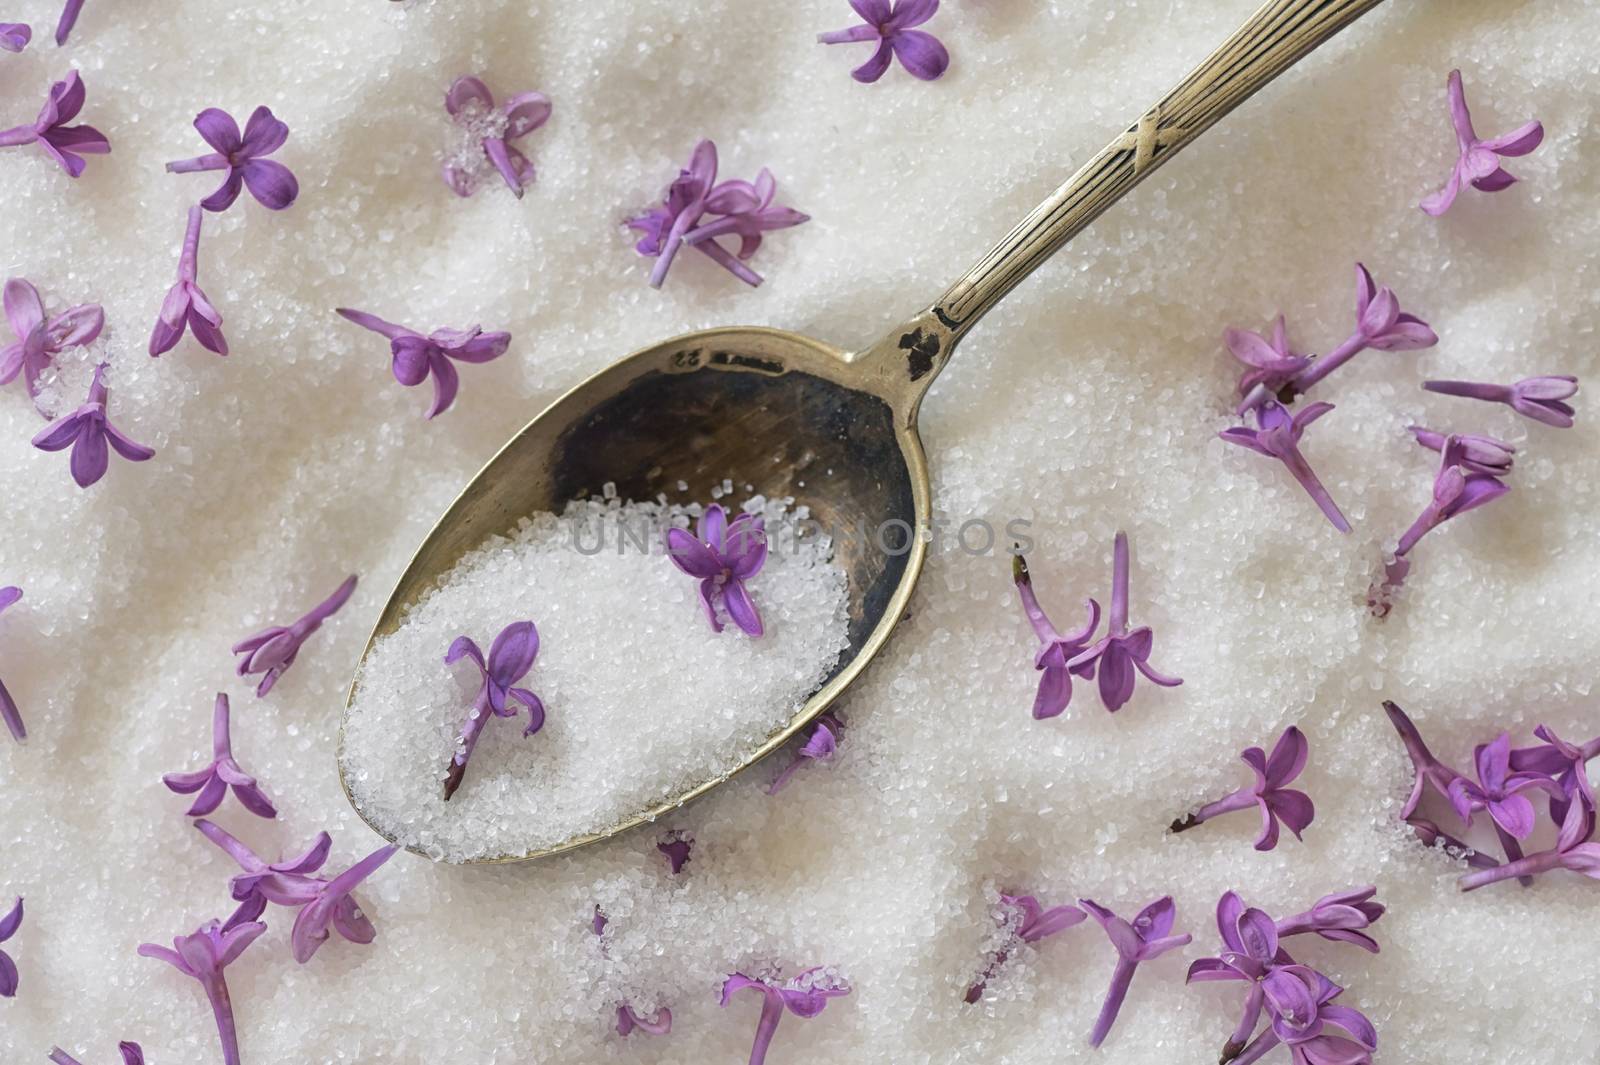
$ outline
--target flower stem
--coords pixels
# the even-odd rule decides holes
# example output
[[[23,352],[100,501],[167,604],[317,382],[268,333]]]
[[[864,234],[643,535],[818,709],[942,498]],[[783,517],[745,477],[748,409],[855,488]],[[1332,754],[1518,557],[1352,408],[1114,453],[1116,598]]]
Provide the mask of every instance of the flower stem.
[[[1460,889],[1465,892],[1474,890],[1503,880],[1526,877],[1561,867],[1562,853],[1552,850],[1536,853],[1505,865],[1464,875],[1458,881]]]
[[[1127,993],[1138,963],[1119,956],[1108,991],[1090,1038],[1090,1046],[1097,1048],[1101,1045],[1113,1026]]]
[[[763,1065],[767,1051],[774,1036],[783,1013],[784,1007],[782,1000],[776,993],[764,994],[763,1004],[748,1065]]]
[[[229,991],[220,971],[214,977],[203,981],[203,986],[212,1006],[222,1046],[225,1065],[240,1065],[237,1035]]]
[[[1233,1065],[1252,1065],[1257,1061],[1279,1045],[1281,1040],[1269,1026],[1233,1061]]]
[[[212,153],[191,159],[166,163],[165,170],[170,173],[185,173],[229,169],[231,165],[226,157],[219,153]]]
[[[1120,531],[1115,535],[1113,581],[1109,621],[1109,633],[1113,636],[1121,636],[1127,633],[1129,597],[1129,544],[1125,532]]]
[[[1241,789],[1221,799],[1203,806],[1183,819],[1175,820],[1168,830],[1173,833],[1179,833],[1196,827],[1218,816],[1246,809],[1256,804],[1256,799],[1252,789]]]
[[[197,205],[189,209],[186,231],[179,264],[179,278],[192,283],[197,279],[197,266],[198,246],[204,210]]]
[[[1313,361],[1306,369],[1297,374],[1291,384],[1297,394],[1303,394],[1321,380],[1366,348],[1366,339],[1358,330],[1330,353]]]
[[[1507,386],[1491,384],[1449,380],[1431,380],[1424,382],[1422,386],[1425,390],[1439,394],[1499,402],[1509,402],[1513,391]]]
[[[1251,986],[1243,1012],[1236,1028],[1225,1047],[1219,1060],[1219,1065],[1225,1065],[1241,1053],[1250,1040],[1259,1021],[1264,998],[1264,992],[1260,981],[1254,981]]]
[[[459,735],[461,746],[452,756],[444,784],[444,800],[449,801],[464,779],[467,763],[492,712],[485,691],[475,699],[472,712],[463,726]]]

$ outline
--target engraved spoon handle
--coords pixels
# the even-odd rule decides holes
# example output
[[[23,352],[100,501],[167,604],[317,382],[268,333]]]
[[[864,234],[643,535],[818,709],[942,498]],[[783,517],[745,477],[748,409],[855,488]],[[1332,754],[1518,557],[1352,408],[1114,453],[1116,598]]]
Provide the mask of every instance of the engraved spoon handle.
[[[920,382],[912,404],[946,360],[951,348],[982,315],[1098,216],[1200,134],[1267,83],[1383,0],[1269,0],[1234,34],[1155,105],[1109,143],[1011,231],[929,309],[864,355],[898,352],[897,363],[910,359],[912,380]]]

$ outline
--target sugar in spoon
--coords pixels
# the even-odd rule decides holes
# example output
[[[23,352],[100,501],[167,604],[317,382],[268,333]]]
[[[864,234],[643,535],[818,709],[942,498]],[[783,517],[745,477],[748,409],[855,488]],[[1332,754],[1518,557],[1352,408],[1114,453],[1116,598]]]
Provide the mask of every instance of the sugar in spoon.
[[[555,511],[611,482],[623,499],[648,499],[683,482],[700,489],[730,478],[771,498],[791,497],[827,529],[925,530],[930,519],[930,481],[916,420],[923,396],[969,329],[1024,278],[1132,188],[1246,98],[1383,0],[1268,0],[1238,31],[1033,211],[938,300],[867,349],[851,352],[803,335],[765,327],[717,328],[676,337],[635,352],[571,389],[530,422],[480,470],[426,537],[394,589],[366,646],[397,628],[405,612],[469,551],[533,513]],[[836,541],[836,561],[848,575],[848,646],[832,674],[783,727],[747,753],[739,768],[669,796],[647,810],[540,850],[475,859],[482,862],[524,861],[594,843],[655,819],[710,790],[777,749],[833,704],[887,641],[904,612],[923,565],[927,545],[920,535],[907,535],[906,550],[882,550],[872,539]],[[341,781],[355,809],[380,835],[389,835],[360,808],[345,780],[341,729]]]

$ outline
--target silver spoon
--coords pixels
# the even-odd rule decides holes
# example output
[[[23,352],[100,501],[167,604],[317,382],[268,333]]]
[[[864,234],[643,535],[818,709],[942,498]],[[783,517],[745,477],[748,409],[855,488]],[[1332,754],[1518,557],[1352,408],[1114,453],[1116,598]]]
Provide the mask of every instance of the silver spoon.
[[[1265,84],[1383,0],[1269,0],[1224,44],[1041,204],[935,303],[865,350],[853,353],[799,334],[763,327],[721,328],[679,336],[636,352],[571,389],[528,424],[477,474],[421,544],[381,613],[368,644],[396,629],[404,613],[470,550],[532,513],[554,511],[613,482],[624,499],[650,499],[684,481],[700,492],[728,477],[769,497],[794,497],[827,529],[926,529],[930,517],[930,482],[916,417],[924,394],[971,326],[1032,271],[1155,169]],[[909,549],[895,553],[866,542],[840,542],[835,553],[849,580],[849,645],[833,673],[786,725],[749,753],[739,768],[662,799],[654,808],[540,850],[475,860],[503,863],[545,857],[610,837],[678,808],[779,748],[836,700],[886,642],[906,607],[924,562],[925,543],[911,535]],[[357,804],[344,777],[341,727],[341,782],[357,811],[379,834],[388,836]]]

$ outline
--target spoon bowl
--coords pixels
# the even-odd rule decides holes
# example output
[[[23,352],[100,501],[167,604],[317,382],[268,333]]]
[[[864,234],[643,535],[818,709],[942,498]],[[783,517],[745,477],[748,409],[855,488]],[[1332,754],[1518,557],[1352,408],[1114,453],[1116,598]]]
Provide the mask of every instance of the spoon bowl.
[[[791,498],[834,538],[834,559],[848,578],[848,645],[832,673],[784,725],[747,753],[738,768],[661,799],[653,808],[538,851],[477,859],[473,862],[511,862],[549,856],[613,836],[682,806],[782,746],[836,700],[880,650],[903,615],[925,560],[931,482],[915,420],[925,393],[967,330],[1017,284],[1113,203],[1241,101],[1382,0],[1270,0],[1218,50],[1079,170],[935,303],[867,349],[852,353],[798,334],[760,327],[716,329],[679,336],[636,352],[578,385],[531,421],[481,469],[424,540],[383,608],[362,659],[466,553],[536,512],[559,512],[571,501],[601,493],[608,482],[622,499],[647,500],[687,484],[694,499],[706,498],[726,478],[770,498]],[[395,842],[356,802],[345,776],[341,726],[340,771],[347,798],[373,829]]]

